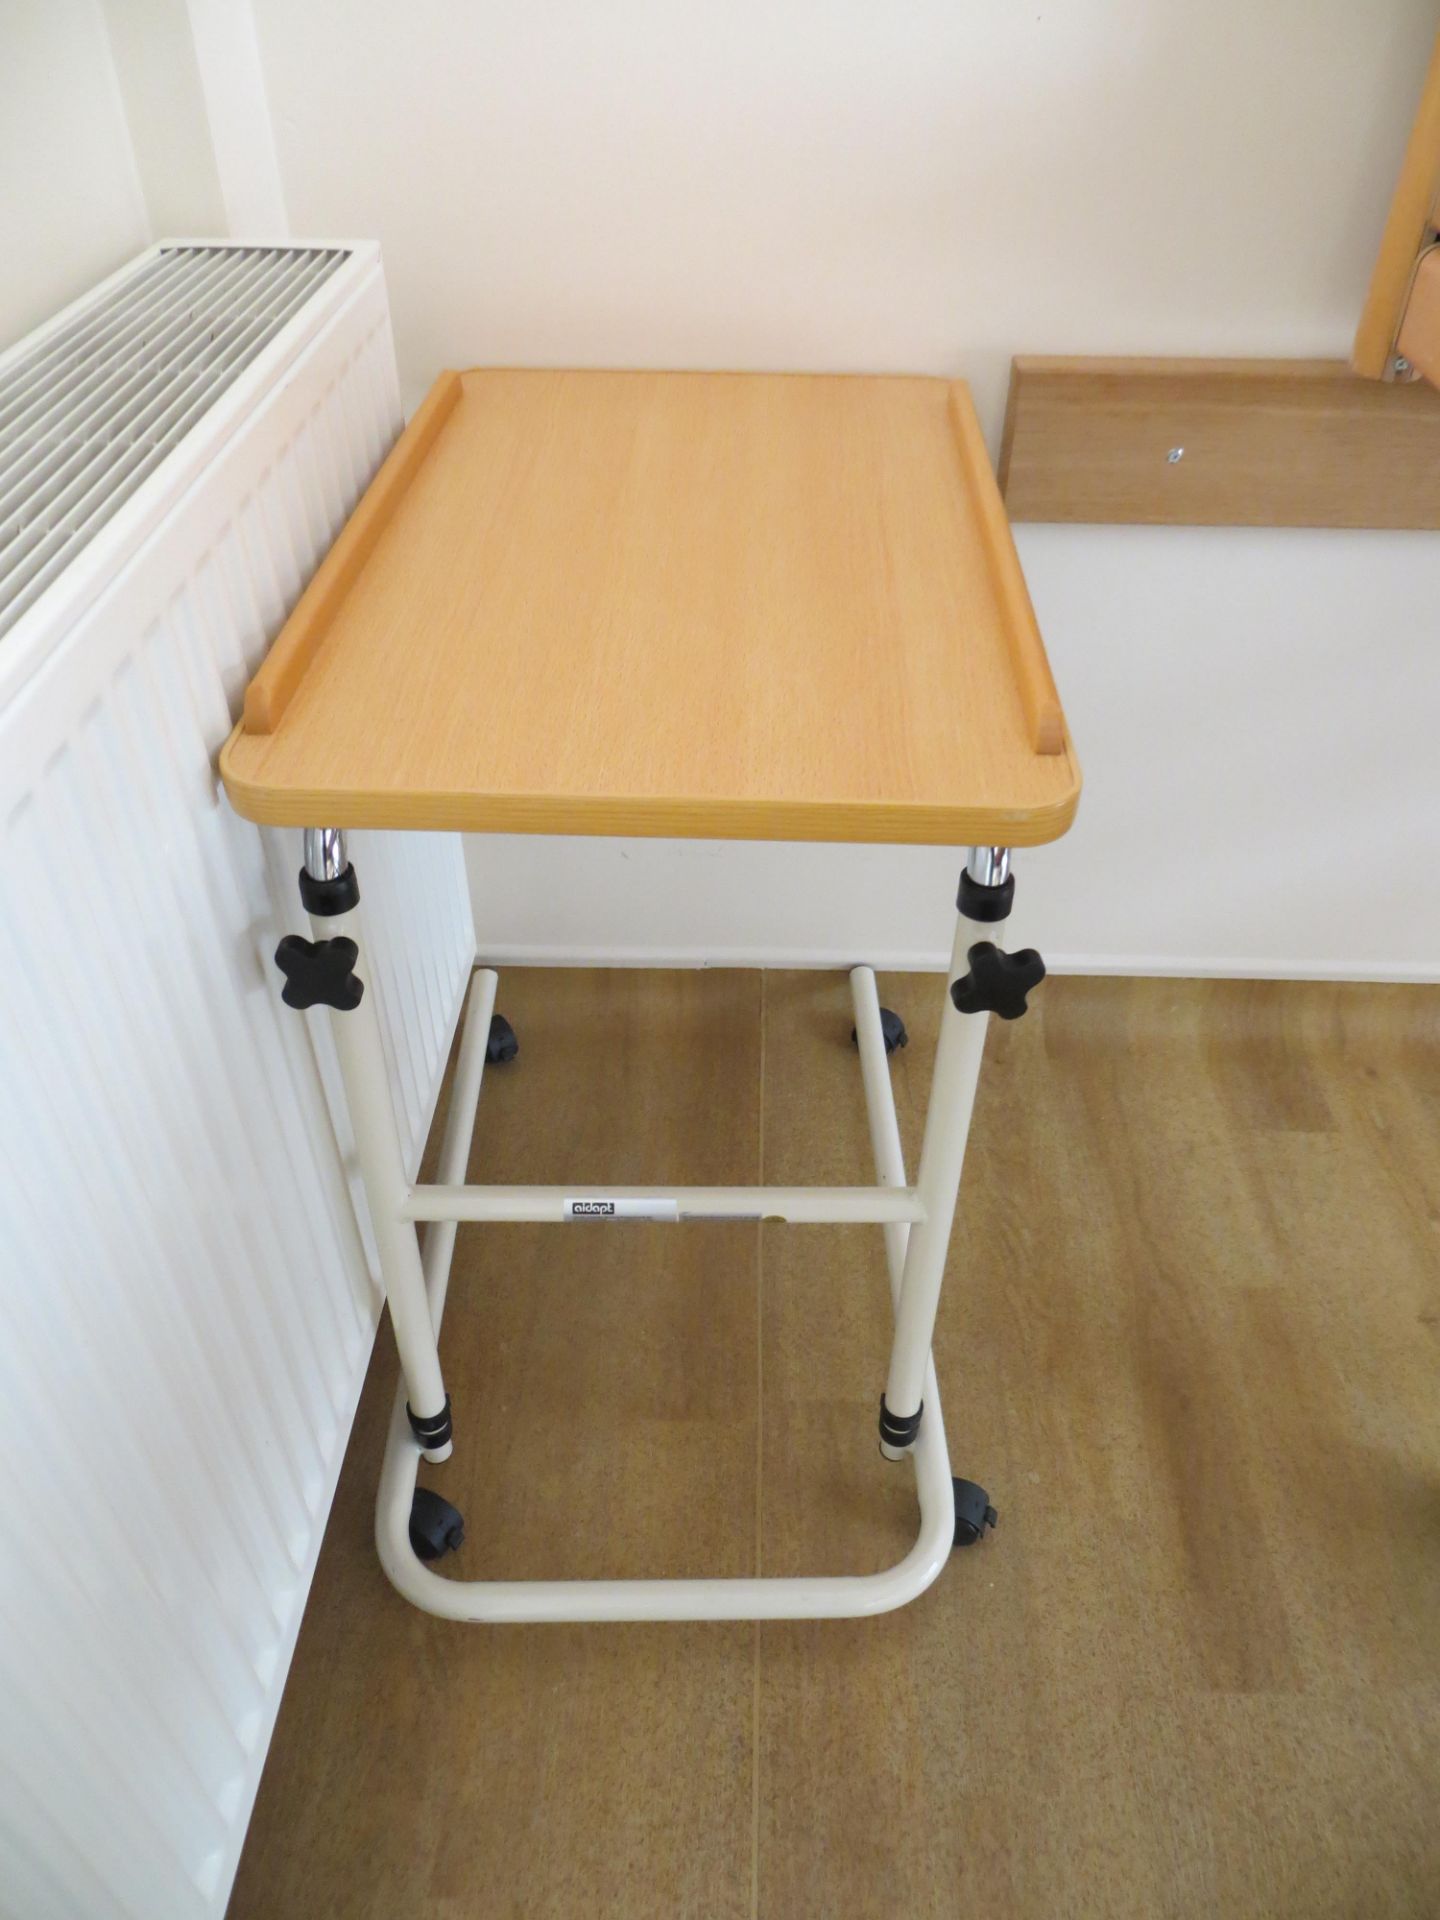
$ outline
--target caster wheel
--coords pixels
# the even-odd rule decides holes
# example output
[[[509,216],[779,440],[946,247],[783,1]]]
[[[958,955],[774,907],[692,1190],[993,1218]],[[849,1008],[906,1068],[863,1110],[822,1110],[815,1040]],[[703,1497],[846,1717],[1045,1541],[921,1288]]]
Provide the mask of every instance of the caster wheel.
[[[956,1547],[973,1545],[984,1538],[985,1534],[997,1525],[998,1516],[984,1488],[967,1480],[955,1478],[953,1482],[955,1505],[955,1520],[954,1543]]]
[[[464,1542],[464,1522],[458,1510],[434,1491],[423,1486],[416,1488],[412,1503],[409,1531],[411,1545],[418,1558],[424,1561],[433,1561],[459,1548]]]
[[[496,1014],[491,1017],[486,1048],[486,1064],[505,1063],[514,1060],[519,1050],[518,1039],[511,1025],[503,1016]]]
[[[879,1010],[885,1049],[887,1056],[908,1045],[908,1033],[901,1017],[891,1010],[883,1007]],[[859,1043],[856,1031],[852,1026],[851,1040],[853,1045]]]

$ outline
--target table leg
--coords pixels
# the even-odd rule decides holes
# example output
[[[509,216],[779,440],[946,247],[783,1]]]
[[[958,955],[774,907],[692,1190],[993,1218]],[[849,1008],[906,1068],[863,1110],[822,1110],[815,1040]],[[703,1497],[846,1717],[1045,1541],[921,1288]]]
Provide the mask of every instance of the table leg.
[[[888,1376],[880,1413],[880,1448],[888,1459],[901,1459],[919,1434],[923,1410],[922,1397],[990,1011],[1008,1019],[1024,1013],[1026,993],[1044,976],[1044,965],[1032,950],[1007,956],[993,937],[1009,914],[1014,887],[1006,848],[973,848],[961,878],[956,928],[916,1186],[926,1216],[910,1229]]]
[[[408,1420],[427,1460],[447,1460],[452,1450],[452,1422],[429,1305],[416,1229],[402,1214],[410,1190],[394,1115],[375,1002],[355,971],[362,957],[358,881],[348,860],[343,829],[306,829],[300,892],[317,938],[312,942],[289,936],[281,942],[275,958],[288,980],[283,996],[290,1006],[328,1005],[331,1025],[379,1257],[381,1275],[406,1386]]]

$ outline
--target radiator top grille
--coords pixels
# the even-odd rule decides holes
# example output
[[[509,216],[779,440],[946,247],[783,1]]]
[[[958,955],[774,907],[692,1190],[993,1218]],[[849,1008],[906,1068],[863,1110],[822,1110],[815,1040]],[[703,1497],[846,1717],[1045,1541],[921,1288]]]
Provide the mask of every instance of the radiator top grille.
[[[349,257],[343,249],[194,246],[163,250],[0,374],[0,638],[5,634],[277,335],[322,282]]]

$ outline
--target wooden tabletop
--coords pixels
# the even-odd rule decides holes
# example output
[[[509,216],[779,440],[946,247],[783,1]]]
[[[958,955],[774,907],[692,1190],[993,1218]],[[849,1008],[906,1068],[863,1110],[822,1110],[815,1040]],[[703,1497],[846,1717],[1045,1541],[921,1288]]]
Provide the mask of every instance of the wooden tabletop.
[[[1081,782],[969,395],[964,386],[925,378],[477,370],[438,381],[327,557],[247,693],[244,718],[220,757],[225,786],[238,812],[267,824],[1026,846],[1058,838],[1073,818]]]

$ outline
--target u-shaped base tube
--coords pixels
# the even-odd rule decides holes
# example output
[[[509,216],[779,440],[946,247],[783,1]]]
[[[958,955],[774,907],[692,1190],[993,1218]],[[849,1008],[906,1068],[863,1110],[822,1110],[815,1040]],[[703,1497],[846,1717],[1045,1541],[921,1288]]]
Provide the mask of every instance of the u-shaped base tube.
[[[500,1623],[827,1618],[868,1616],[892,1610],[914,1599],[938,1577],[952,1550],[955,1521],[954,1492],[933,1362],[924,1365],[925,1418],[911,1452],[920,1511],[919,1535],[908,1553],[891,1568],[865,1575],[551,1581],[455,1580],[443,1577],[417,1557],[410,1543],[409,1522],[421,1454],[406,1418],[403,1385],[393,1408],[377,1499],[376,1540],[381,1564],[396,1590],[424,1611],[456,1621]],[[904,1189],[906,1184],[873,971],[859,966],[850,974],[858,1046],[879,1186]],[[467,1013],[452,1105],[440,1156],[442,1182],[463,1178],[484,1060],[483,1038],[494,1002],[494,975],[482,974]],[[430,1227],[425,1252],[426,1281],[437,1335],[443,1311],[453,1228],[441,1242]],[[892,1296],[898,1305],[910,1223],[892,1219],[883,1224]]]

